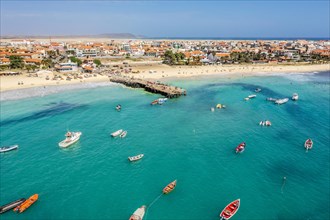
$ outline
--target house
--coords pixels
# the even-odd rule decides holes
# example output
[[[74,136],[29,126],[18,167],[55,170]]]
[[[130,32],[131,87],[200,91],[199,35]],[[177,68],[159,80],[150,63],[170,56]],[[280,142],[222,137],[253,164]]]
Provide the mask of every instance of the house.
[[[24,61],[25,64],[36,65],[40,65],[41,64],[41,60],[39,59],[37,59],[25,58]]]
[[[10,59],[6,58],[0,58],[0,65],[9,65],[10,63]]]
[[[78,68],[76,63],[69,62],[67,63],[59,63],[59,64],[55,66],[55,70],[59,72],[68,72],[77,71]]]

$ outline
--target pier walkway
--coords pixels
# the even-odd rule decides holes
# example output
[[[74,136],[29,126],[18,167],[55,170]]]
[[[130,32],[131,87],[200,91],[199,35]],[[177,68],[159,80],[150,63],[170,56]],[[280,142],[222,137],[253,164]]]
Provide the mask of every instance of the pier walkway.
[[[140,79],[136,79],[128,77],[118,76],[109,76],[110,81],[115,83],[119,83],[132,88],[142,88],[147,91],[153,93],[160,94],[168,98],[176,98],[181,96],[182,95],[186,95],[186,90],[183,89],[178,87],[172,86],[162,83],[149,81]]]

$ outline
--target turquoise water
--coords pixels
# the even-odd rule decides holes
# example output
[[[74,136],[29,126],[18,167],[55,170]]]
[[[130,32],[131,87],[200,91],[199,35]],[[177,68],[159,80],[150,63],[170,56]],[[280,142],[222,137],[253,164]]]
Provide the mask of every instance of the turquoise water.
[[[188,79],[171,82],[188,89],[188,96],[170,100],[162,106],[151,106],[150,102],[160,96],[118,86],[103,87],[85,90],[68,91],[43,97],[1,102],[1,145],[19,144],[19,150],[0,155],[1,168],[0,181],[0,204],[39,193],[39,201],[22,214],[8,212],[0,216],[2,219],[127,219],[140,205],[149,205],[160,195],[163,188],[173,180],[178,179],[177,187],[170,194],[162,196],[150,207],[144,219],[217,219],[221,210],[231,201],[241,198],[241,207],[233,219],[329,219],[329,162],[329,119],[329,73],[318,74],[235,78]],[[67,129],[83,132],[80,142],[68,149],[59,149],[58,142],[62,140]],[[280,98],[289,97],[296,91],[301,98],[296,102],[290,101],[284,105],[278,106],[264,100],[268,97]],[[109,134],[121,128],[129,131],[125,139],[111,138]],[[307,153],[302,145],[309,136],[314,140],[314,148]],[[235,154],[234,148],[244,140],[248,144],[243,154]],[[244,102],[243,98],[253,93],[256,86],[264,89],[252,100]],[[126,157],[141,154],[145,155],[143,159],[134,163],[129,163]],[[211,112],[210,108],[218,103],[226,104],[227,108]],[[258,122],[268,119],[273,123],[272,127],[259,127]],[[119,103],[124,107],[120,113],[113,109]]]

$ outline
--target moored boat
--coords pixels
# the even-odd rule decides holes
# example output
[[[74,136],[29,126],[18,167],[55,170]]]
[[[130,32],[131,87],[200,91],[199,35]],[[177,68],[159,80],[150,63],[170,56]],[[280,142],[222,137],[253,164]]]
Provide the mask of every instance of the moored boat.
[[[151,105],[155,105],[158,104],[158,99],[153,101],[152,100]]]
[[[0,148],[0,153],[2,153],[10,151],[17,149],[18,149],[18,145],[13,145],[11,146],[4,146]]]
[[[121,110],[121,105],[119,104],[116,106],[116,110],[119,111]]]
[[[6,204],[2,206],[0,206],[0,214],[4,213],[10,210],[15,208],[21,204],[26,200],[25,198],[21,198],[21,199],[14,201],[10,203]]]
[[[132,162],[135,161],[142,159],[142,158],[144,155],[145,154],[140,154],[135,156],[129,157],[128,156],[128,160]]]
[[[297,93],[293,93],[292,97],[292,101],[293,99],[295,101],[299,99],[299,97]]]
[[[127,133],[127,131],[123,131],[120,135],[120,138],[122,138],[126,137]]]
[[[144,205],[142,206],[135,211],[130,217],[129,220],[143,220],[143,218],[145,214],[146,210],[146,206]]]
[[[278,99],[274,102],[277,104],[283,104],[289,101],[289,98],[284,98],[282,99]]]
[[[261,92],[261,88],[256,88],[255,91],[257,93]]]
[[[228,220],[235,215],[238,210],[240,206],[240,199],[238,199],[228,204],[223,210],[220,214],[220,220]]]
[[[66,136],[66,139],[65,139],[59,143],[59,146],[63,148],[69,147],[71,145],[77,142],[80,138],[80,136],[83,134],[80,132],[72,132],[68,131],[65,136]]]
[[[27,208],[28,208],[34,203],[38,200],[38,194],[34,194],[21,204],[14,209],[14,211],[18,211],[20,213],[24,212]]]
[[[249,95],[248,98],[251,99],[256,97],[258,95],[253,94],[251,95]]]
[[[163,189],[163,193],[166,194],[170,193],[176,186],[177,180],[174,180],[174,181],[170,183]]]
[[[312,138],[311,140],[310,138],[306,140],[304,146],[306,150],[308,150],[312,149],[313,145],[313,143]]]
[[[279,99],[272,98],[270,97],[265,100],[269,101],[274,102],[278,100]]]
[[[158,104],[160,104],[160,105],[167,101],[169,99],[165,98],[159,98],[158,100]]]
[[[247,143],[243,142],[241,143],[236,147],[235,151],[236,153],[240,153],[244,151],[246,146],[246,144]]]
[[[112,137],[116,137],[120,135],[123,131],[121,128],[120,130],[118,130],[112,133],[111,134]]]

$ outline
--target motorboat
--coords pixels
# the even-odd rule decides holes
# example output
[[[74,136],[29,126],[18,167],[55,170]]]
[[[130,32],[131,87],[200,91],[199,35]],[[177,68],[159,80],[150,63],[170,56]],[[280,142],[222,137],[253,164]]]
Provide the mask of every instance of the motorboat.
[[[279,104],[284,104],[289,101],[289,98],[284,98],[282,99],[277,99],[275,102],[275,103],[281,105]]]
[[[134,212],[129,219],[130,220],[143,220],[143,218],[145,214],[146,210],[146,206],[144,205],[143,205]]]
[[[27,208],[28,208],[34,203],[38,200],[38,194],[35,194],[33,195],[26,200],[21,204],[14,209],[14,211],[18,211],[20,213],[24,212]]]
[[[264,121],[260,121],[259,124],[261,126],[271,126],[271,122],[268,120]]]
[[[261,92],[261,88],[256,88],[255,91],[257,93]]]
[[[256,97],[256,95],[254,94],[250,95],[244,99],[247,100],[245,101],[252,99]]]
[[[4,205],[0,207],[0,214],[4,213],[10,210],[15,208],[21,204],[26,200],[25,198],[21,198],[21,199],[14,201],[10,203]]]
[[[119,138],[123,138],[126,137],[127,133],[127,131],[123,131],[119,136],[121,137]]]
[[[241,143],[237,146],[235,150],[237,154],[238,153],[241,153],[245,150],[246,144],[247,143],[243,142]]]
[[[310,138],[306,140],[304,146],[306,150],[308,150],[312,149],[313,145],[313,143],[312,138],[311,140]]]
[[[121,128],[120,130],[118,130],[112,133],[111,134],[112,137],[116,137],[120,135],[123,131]]]
[[[216,110],[212,107],[211,106],[211,111],[214,112]]]
[[[128,156],[128,160],[131,162],[139,160],[143,158],[144,156],[144,154],[140,154],[135,156],[129,157]]]
[[[155,105],[158,104],[158,100],[159,99],[155,100],[152,102],[151,101],[151,105]]]
[[[216,108],[221,109],[222,108],[226,108],[226,106],[222,104],[218,104],[217,103]]]
[[[158,101],[159,106],[160,105],[164,103],[169,99],[166,98],[159,98]]]
[[[174,180],[174,181],[170,183],[163,189],[163,193],[166,194],[170,193],[176,186],[177,180]]]
[[[80,136],[83,134],[80,132],[71,132],[69,131],[65,134],[66,138],[64,140],[59,143],[59,146],[63,148],[69,147],[71,145],[77,142],[80,138]]]
[[[235,215],[238,210],[240,206],[240,199],[238,199],[228,204],[223,210],[220,214],[220,220],[228,220]]]
[[[116,110],[119,111],[121,110],[121,105],[119,104],[116,106]]]
[[[297,93],[293,93],[292,97],[292,101],[293,99],[295,101],[299,99],[299,97]]]
[[[13,150],[18,149],[18,145],[14,145],[10,146],[4,146],[0,148],[0,153],[8,152]]]

